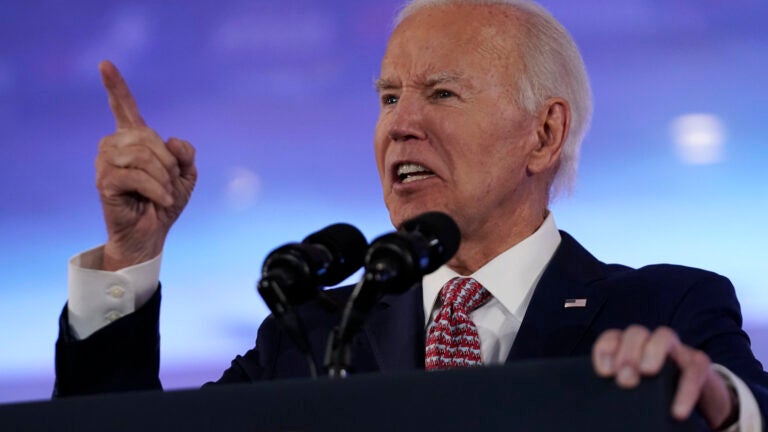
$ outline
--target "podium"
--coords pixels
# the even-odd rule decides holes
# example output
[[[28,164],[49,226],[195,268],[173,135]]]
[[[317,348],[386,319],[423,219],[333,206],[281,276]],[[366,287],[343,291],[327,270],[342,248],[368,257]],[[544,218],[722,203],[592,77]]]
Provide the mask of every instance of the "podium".
[[[596,377],[588,357],[523,362],[508,365],[436,372],[415,371],[406,373],[357,375],[344,379],[300,379],[247,384],[208,386],[198,390],[170,391],[149,391],[98,395],[0,406],[0,431],[31,431],[219,431],[285,432],[292,431],[496,431],[699,431],[703,423],[694,419],[684,422],[675,422],[669,415],[677,374],[669,366],[658,376],[644,380],[636,389],[628,390],[618,388],[613,381]]]

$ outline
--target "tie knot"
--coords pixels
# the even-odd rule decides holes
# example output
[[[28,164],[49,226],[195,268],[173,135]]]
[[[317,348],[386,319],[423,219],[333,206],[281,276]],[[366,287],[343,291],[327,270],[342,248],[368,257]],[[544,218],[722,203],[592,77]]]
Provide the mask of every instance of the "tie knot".
[[[478,282],[472,278],[462,278],[456,277],[447,282],[440,291],[440,298],[444,305],[449,305],[456,309],[464,310],[469,313],[484,304],[491,296],[489,292]]]

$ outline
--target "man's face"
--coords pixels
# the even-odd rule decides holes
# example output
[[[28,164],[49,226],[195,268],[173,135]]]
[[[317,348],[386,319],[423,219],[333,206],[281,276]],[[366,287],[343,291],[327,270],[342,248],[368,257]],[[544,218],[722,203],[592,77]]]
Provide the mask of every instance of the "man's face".
[[[457,221],[465,239],[501,224],[509,224],[527,193],[526,180],[527,156],[536,140],[535,118],[515,104],[516,80],[521,66],[516,46],[515,18],[503,17],[505,9],[493,6],[455,5],[421,9],[410,16],[397,27],[389,41],[382,65],[380,79],[377,83],[381,107],[375,134],[375,152],[385,200],[393,224],[398,227],[403,221],[430,210],[445,211]]]

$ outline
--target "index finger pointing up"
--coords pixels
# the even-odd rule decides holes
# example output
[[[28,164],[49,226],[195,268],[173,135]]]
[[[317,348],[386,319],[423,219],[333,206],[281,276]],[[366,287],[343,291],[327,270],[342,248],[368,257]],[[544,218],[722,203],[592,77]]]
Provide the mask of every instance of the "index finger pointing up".
[[[145,126],[145,122],[139,113],[137,105],[124,79],[116,67],[109,61],[106,60],[99,63],[99,68],[102,78],[103,84],[108,94],[110,107],[116,122],[117,130],[135,127],[141,127]]]

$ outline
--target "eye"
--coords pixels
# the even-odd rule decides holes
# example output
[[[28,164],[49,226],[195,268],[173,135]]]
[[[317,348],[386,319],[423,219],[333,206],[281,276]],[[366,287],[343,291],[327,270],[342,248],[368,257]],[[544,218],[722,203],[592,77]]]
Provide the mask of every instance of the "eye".
[[[455,93],[452,92],[448,90],[442,89],[436,89],[433,94],[433,98],[438,99],[443,99],[450,98],[456,96]]]
[[[398,101],[398,97],[394,95],[390,94],[385,94],[381,96],[381,101],[382,105],[390,105],[394,104]]]

